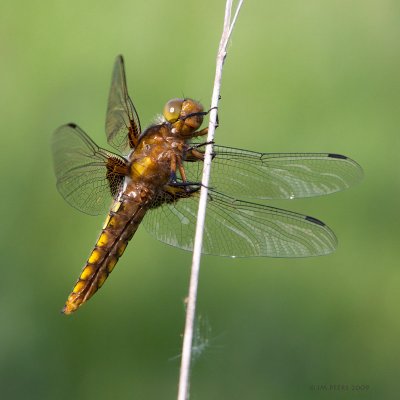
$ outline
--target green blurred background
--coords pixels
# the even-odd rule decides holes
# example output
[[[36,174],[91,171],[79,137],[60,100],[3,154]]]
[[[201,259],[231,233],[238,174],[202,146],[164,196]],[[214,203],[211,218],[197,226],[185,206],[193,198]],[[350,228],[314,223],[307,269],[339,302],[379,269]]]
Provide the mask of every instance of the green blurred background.
[[[205,348],[192,370],[191,399],[304,399],[335,398],[398,399],[400,342],[399,194],[400,2],[393,0],[353,0],[245,2],[231,42],[224,72],[217,138],[219,144],[271,152],[338,152],[354,157],[366,170],[363,183],[351,190],[326,197],[272,204],[321,218],[334,229],[341,243],[335,255],[310,259],[239,259],[203,257],[198,308],[205,324],[197,339]],[[1,166],[0,399],[175,399],[186,296],[191,254],[160,244],[140,228],[105,287],[77,313],[68,318],[59,312],[94,243],[105,216],[89,217],[68,206],[56,191],[50,155],[50,135],[60,125],[74,120],[101,145],[105,146],[104,124],[106,103],[114,58],[121,52],[125,57],[129,89],[145,127],[170,97],[193,96],[208,105],[211,94],[217,46],[223,18],[224,2],[206,1],[29,1],[2,0],[0,7],[0,76]],[[329,385],[348,385],[337,391]]]

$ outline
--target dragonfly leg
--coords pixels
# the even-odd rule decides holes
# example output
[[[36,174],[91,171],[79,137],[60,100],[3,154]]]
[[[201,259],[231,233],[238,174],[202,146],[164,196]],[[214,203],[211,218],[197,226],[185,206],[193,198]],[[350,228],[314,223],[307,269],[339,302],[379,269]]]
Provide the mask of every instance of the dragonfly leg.
[[[171,181],[167,184],[170,186],[179,188],[183,188],[186,190],[190,191],[191,187],[196,186],[194,187],[198,187],[205,186],[200,182],[189,182]]]
[[[164,201],[168,203],[169,202],[173,202],[179,198],[185,198],[190,197],[193,193],[198,192],[202,184],[199,182],[188,182],[184,168],[180,157],[174,157],[171,163],[171,171],[170,180],[168,184],[164,187],[165,196]],[[181,177],[179,181],[176,174],[176,169],[178,169]]]
[[[162,200],[161,204],[157,203],[154,204],[154,208],[162,204],[163,203],[172,203],[179,199],[192,197],[191,196],[200,190],[200,187],[186,187],[188,188],[177,187],[170,185],[166,185],[164,188],[164,195],[162,196]]]
[[[168,186],[179,188],[183,188],[186,190],[190,191],[190,187],[194,186],[198,188],[202,186],[203,186],[201,182],[190,182],[186,180],[178,180],[175,172],[171,172],[170,181],[168,182]]]
[[[207,141],[205,142],[192,145],[186,150],[188,150],[199,149],[197,148],[203,147],[207,145],[212,144],[212,145],[215,144],[215,141],[213,140],[209,141]]]
[[[214,142],[206,142],[206,143],[195,146],[189,148],[185,154],[185,159],[183,159],[187,162],[194,162],[203,161],[204,159],[204,152],[198,151],[197,148],[208,144],[213,143]],[[216,153],[212,152],[211,154],[213,160],[216,155]]]
[[[181,189],[186,192],[188,193],[192,193],[197,191],[202,187],[207,187],[201,182],[192,182],[174,181],[170,181],[167,186],[169,187]],[[213,187],[208,186],[207,188],[209,189],[213,189]]]
[[[184,168],[180,157],[174,156],[171,159],[171,166],[170,179],[168,185],[172,187],[181,188],[190,193],[192,186],[198,187],[197,188],[202,186],[201,182],[188,182]],[[182,179],[178,180],[176,172],[178,168],[181,178]]]
[[[194,132],[191,136],[193,137],[204,136],[208,134],[208,127],[207,127],[205,128],[204,128],[199,131]]]

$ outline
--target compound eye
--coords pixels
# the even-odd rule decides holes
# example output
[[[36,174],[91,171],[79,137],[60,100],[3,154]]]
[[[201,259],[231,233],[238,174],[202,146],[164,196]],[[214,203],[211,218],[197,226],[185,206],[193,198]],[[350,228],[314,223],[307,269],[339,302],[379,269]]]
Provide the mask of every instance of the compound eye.
[[[180,116],[182,108],[182,105],[184,101],[183,99],[173,99],[168,101],[164,107],[163,112],[163,114],[165,118],[168,122],[173,123],[177,121]]]

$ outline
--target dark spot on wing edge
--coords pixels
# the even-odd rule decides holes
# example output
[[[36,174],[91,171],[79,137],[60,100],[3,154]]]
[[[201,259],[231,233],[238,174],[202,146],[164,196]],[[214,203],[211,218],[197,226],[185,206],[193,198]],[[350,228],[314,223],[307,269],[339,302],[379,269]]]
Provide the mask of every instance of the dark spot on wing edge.
[[[70,126],[70,127],[75,129],[77,126],[75,123],[69,123],[66,125]]]
[[[329,153],[331,154],[328,154],[328,157],[340,159],[347,159],[349,158],[343,155],[333,153]]]
[[[321,226],[326,226],[323,222],[315,218],[310,216],[306,216],[305,219],[310,222],[317,224]]]

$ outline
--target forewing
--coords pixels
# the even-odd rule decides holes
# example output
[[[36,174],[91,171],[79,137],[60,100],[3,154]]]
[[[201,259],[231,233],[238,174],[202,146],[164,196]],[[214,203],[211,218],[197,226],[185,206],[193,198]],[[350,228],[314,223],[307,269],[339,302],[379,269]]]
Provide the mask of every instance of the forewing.
[[[126,154],[137,145],[138,138],[141,132],[140,122],[135,108],[128,94],[123,57],[120,54],[116,59],[113,72],[111,86],[109,94],[108,105],[105,130],[106,130],[107,140],[110,145],[121,152],[121,154]]]
[[[57,188],[64,199],[71,205],[81,211],[91,215],[98,215],[110,204],[112,196],[117,194],[123,182],[124,176],[113,171],[115,165],[125,165],[125,160],[118,156],[99,147],[90,139],[88,135],[75,124],[67,124],[57,129],[53,136],[52,148],[54,168],[57,180]]]
[[[208,254],[236,257],[268,256],[273,257],[302,257],[324,255],[333,252],[337,245],[337,240],[333,232],[323,223],[317,219],[279,209],[253,203],[237,200],[214,191],[210,191],[207,209],[202,252]],[[173,246],[187,250],[192,250],[197,216],[198,192],[191,197],[174,202],[166,203],[148,213],[144,221],[147,230],[159,240]]]
[[[214,157],[211,169],[211,178],[210,187],[219,191],[233,196],[264,199],[291,199],[324,195],[343,190],[348,188],[360,181],[363,175],[361,167],[353,160],[345,156],[327,153],[260,153],[215,145],[214,150]],[[197,182],[201,181],[202,171],[202,162],[186,162],[184,165],[188,181]]]

